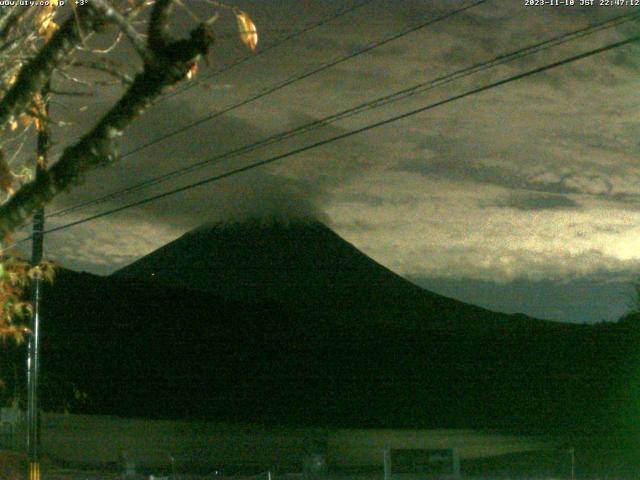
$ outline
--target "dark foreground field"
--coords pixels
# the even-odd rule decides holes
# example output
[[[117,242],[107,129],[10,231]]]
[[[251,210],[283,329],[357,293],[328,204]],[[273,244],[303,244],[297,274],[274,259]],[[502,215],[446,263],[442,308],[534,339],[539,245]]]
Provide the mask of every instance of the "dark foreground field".
[[[115,462],[90,465],[75,465],[47,457],[43,463],[43,478],[49,480],[114,480],[119,479],[140,480],[384,480],[383,466],[346,468],[330,467],[325,474],[303,473],[301,467],[283,468],[254,465],[227,465],[216,468],[196,468],[185,465],[146,466],[137,464],[135,474],[125,476],[123,467]],[[572,478],[572,466],[570,450],[561,449],[510,453],[481,458],[461,460],[461,478],[473,480],[537,479],[554,480]],[[573,474],[578,479],[637,479],[638,463],[636,454],[622,447],[618,450],[608,450],[601,446],[594,446],[590,451],[582,444],[576,454]],[[26,471],[25,455],[6,452],[1,456],[0,477],[4,480],[18,480],[26,477],[20,473]],[[423,477],[412,477],[406,480],[415,480]]]

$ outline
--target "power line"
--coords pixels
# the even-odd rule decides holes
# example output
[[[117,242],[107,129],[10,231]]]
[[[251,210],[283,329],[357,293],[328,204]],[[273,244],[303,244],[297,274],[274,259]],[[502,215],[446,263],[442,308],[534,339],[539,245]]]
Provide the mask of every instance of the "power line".
[[[499,55],[491,59],[456,71],[373,100],[365,102],[356,106],[321,119],[316,120],[291,130],[277,134],[255,143],[231,150],[202,161],[197,162],[100,197],[50,214],[47,218],[62,216],[85,208],[103,203],[118,197],[138,191],[193,172],[214,163],[241,155],[310,131],[314,129],[354,115],[398,101],[479,72],[550,48],[621,24],[640,17],[639,13],[623,15],[542,41],[532,45],[507,53]]]
[[[444,14],[435,18],[406,29],[398,33],[371,44],[355,52],[338,58],[327,64],[321,66],[303,74],[291,78],[275,86],[214,114],[209,115],[198,120],[137,147],[132,150],[121,155],[121,159],[138,152],[154,144],[222,115],[272,93],[296,82],[304,79],[377,48],[403,37],[428,26],[451,17],[487,2],[489,0],[476,0],[475,2]],[[11,248],[28,240],[28,237],[12,245]],[[350,10],[352,11],[368,2],[363,2],[355,7]],[[234,64],[228,67],[233,68]]]
[[[278,41],[261,49],[250,55],[244,56],[200,78],[196,78],[194,82],[185,83],[183,87],[167,93],[163,96],[163,100],[174,97],[204,81],[226,72],[271,50],[278,47],[287,42],[298,37],[323,26],[343,16],[353,12],[373,2],[375,0],[366,0],[352,6],[337,12],[324,18],[320,21],[298,30],[284,37]]]
[[[121,159],[125,158],[162,141],[221,116],[243,106],[277,91],[301,80],[305,79],[332,67],[403,37],[418,30],[456,15],[487,2],[489,0],[477,0],[470,4],[451,11],[429,20],[408,28],[386,38],[362,48],[350,54],[343,56],[321,66],[299,75],[292,77],[277,85],[217,112],[205,116],[188,124],[178,128],[146,142],[121,155]],[[94,200],[71,208],[75,210],[86,207],[88,203],[94,204]],[[55,211],[54,215],[59,216],[68,213],[70,209],[65,209],[64,213]]]
[[[298,30],[284,37],[275,43],[259,49],[257,52],[241,57],[222,67],[201,77],[196,77],[191,81],[183,84],[183,87],[165,93],[154,103],[155,105],[174,97],[216,76],[231,70],[236,67],[256,58],[275,48],[276,48],[289,41],[325,25],[343,16],[353,12],[373,2],[375,0],[365,0],[345,9],[338,11],[331,15],[324,18],[320,21]],[[122,158],[136,152],[129,152],[123,155]]]
[[[638,35],[627,39],[613,43],[579,54],[496,81],[483,86],[474,88],[465,92],[431,104],[365,126],[360,128],[319,141],[264,160],[260,161],[217,175],[174,189],[155,195],[72,222],[46,230],[46,234],[62,230],[85,223],[161,199],[233,176],[325,145],[386,125],[470,96],[496,88],[500,86],[580,60],[639,41],[640,35]]]
[[[373,43],[354,52],[340,57],[302,74],[294,76],[276,85],[215,113],[207,115],[186,125],[173,130],[142,144],[123,154],[120,158],[125,158],[151,146],[206,122],[214,119],[266,96],[297,82],[310,77],[344,62],[387,44],[428,26],[456,15],[487,2],[489,0],[477,0],[470,4],[451,11],[412,27],[405,29],[400,32]]]

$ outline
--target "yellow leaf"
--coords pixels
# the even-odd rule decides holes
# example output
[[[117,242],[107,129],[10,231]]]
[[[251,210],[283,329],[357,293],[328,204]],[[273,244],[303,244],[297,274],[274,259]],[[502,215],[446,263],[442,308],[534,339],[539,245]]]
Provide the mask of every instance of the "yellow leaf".
[[[18,126],[18,122],[14,119],[11,119],[9,123],[11,131],[15,131],[16,130]]]
[[[18,121],[19,120],[23,127],[27,127],[31,124],[32,120],[32,117],[29,115],[23,114],[19,117]]]
[[[248,15],[244,12],[239,10],[235,12],[241,41],[247,46],[250,50],[255,51],[257,46],[258,41],[258,37],[257,30],[255,25]]]
[[[13,335],[14,341],[17,345],[21,345],[25,340],[24,335],[25,337],[25,332],[21,330],[17,329],[13,330]]]
[[[191,68],[187,73],[186,77],[188,80],[192,80],[193,77],[197,74],[198,70],[198,65],[194,63],[194,64]]]
[[[0,338],[4,339],[12,337],[18,345],[25,341],[25,335],[30,333],[28,329],[24,327],[12,325],[8,325],[0,327]]]
[[[42,119],[46,118],[47,114],[45,105],[41,95],[38,93],[34,95],[33,101],[33,105],[32,109],[34,123],[37,130],[41,132],[45,127],[44,123]]]
[[[15,315],[22,318],[33,315],[33,305],[29,302],[17,302],[13,307]]]
[[[51,1],[48,6],[43,8],[42,12],[41,12],[36,21],[38,25],[38,34],[46,40],[44,41],[48,41],[58,28],[58,25],[54,22],[53,18],[55,5]]]
[[[33,101],[34,109],[34,113],[38,113],[42,114],[42,113],[46,112],[46,109],[43,98],[39,92],[38,92],[34,94]]]
[[[14,73],[9,77],[7,81],[7,85],[8,87],[12,86],[15,82],[17,78],[17,73]]]
[[[42,271],[40,267],[41,266],[35,266],[30,269],[29,270],[27,274],[30,279],[33,279],[42,278]]]

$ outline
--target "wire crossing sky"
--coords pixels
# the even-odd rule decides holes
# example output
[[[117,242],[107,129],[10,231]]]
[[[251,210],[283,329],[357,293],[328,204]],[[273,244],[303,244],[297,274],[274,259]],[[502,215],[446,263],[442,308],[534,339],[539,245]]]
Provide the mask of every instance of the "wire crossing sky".
[[[214,73],[220,88],[204,90],[189,87],[154,106],[121,140],[125,152],[150,144],[135,154],[135,162],[121,162],[87,177],[87,183],[50,205],[55,216],[74,215],[46,239],[48,256],[68,267],[107,274],[204,223],[241,221],[259,216],[316,217],[381,264],[433,291],[496,310],[574,322],[616,319],[626,308],[630,282],[636,277],[640,259],[640,170],[635,167],[638,143],[635,135],[639,48],[635,42],[637,8],[526,8],[518,3],[489,1],[324,69],[217,116],[215,122],[200,121],[273,88],[350,55],[432,20],[474,4],[467,2],[325,2],[305,5],[287,0],[280,5],[250,0],[238,6],[250,13],[267,45],[279,44],[270,31],[307,32],[225,72],[201,70],[200,79]],[[105,107],[99,101],[80,112],[87,99],[70,99],[65,106],[73,126],[61,135],[78,134]],[[218,41],[215,65],[232,65],[242,51]],[[190,126],[167,141],[156,140],[186,125]],[[83,209],[100,205],[101,211],[79,216]],[[202,182],[215,183],[217,188],[190,188]],[[125,196],[144,191],[145,197],[125,200]],[[237,164],[218,163],[242,155]],[[322,28],[308,28],[326,20]],[[250,166],[267,161],[262,169]]]
[[[45,230],[45,234],[52,233],[91,221],[155,201],[205,185],[267,165],[276,161],[282,160],[318,147],[387,125],[441,106],[506,84],[510,82],[518,80],[562,66],[613,49],[621,47],[640,41],[640,35],[625,40],[611,44],[543,66],[522,73],[484,86],[478,87],[463,93],[381,121],[302,147],[277,156],[266,159],[241,167],[234,169],[223,174],[212,176],[194,183],[115,208],[74,222]]]
[[[594,25],[561,35],[533,45],[515,50],[508,54],[504,54],[487,61],[427,81],[364,103],[357,106],[266,139],[214,157],[188,165],[164,175],[152,178],[132,186],[84,203],[49,214],[47,218],[59,217],[121,197],[125,194],[134,193],[143,189],[183,175],[189,173],[216,162],[250,152],[273,143],[285,140],[291,137],[328,124],[349,116],[358,114],[368,109],[379,108],[389,103],[401,100],[409,96],[422,93],[427,90],[484,70],[555,46],[561,43],[595,33],[603,29],[615,27],[625,22],[638,18],[639,14],[625,14]]]
[[[342,56],[309,71],[288,79],[273,87],[267,89],[242,101],[174,130],[137,147],[123,154],[123,158],[133,155],[150,146],[163,141],[178,134],[191,129],[196,126],[227,114],[238,108],[242,107],[246,105],[305,79],[318,74],[327,69],[332,68],[342,63],[381,47],[393,41],[397,40],[437,22],[445,20],[488,1],[489,0],[477,0],[469,5],[451,11],[447,13],[428,20],[417,25],[403,30],[379,41],[359,49],[353,53]]]

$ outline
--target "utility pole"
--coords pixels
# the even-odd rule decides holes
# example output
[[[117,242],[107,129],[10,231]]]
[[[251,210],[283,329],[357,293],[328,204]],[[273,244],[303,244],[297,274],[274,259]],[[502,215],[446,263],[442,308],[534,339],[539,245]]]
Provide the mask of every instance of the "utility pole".
[[[32,293],[33,313],[30,326],[31,332],[28,345],[27,376],[28,389],[27,408],[27,417],[28,427],[27,446],[29,467],[28,476],[29,480],[40,480],[40,411],[38,394],[39,390],[40,364],[40,340],[41,302],[43,283],[41,275],[35,275],[32,281],[31,287]],[[41,117],[37,119],[38,123],[37,139],[36,180],[46,170],[47,154],[50,143],[48,124],[48,83],[41,93],[41,100],[44,104],[43,112],[38,112]],[[32,251],[32,265],[37,266],[42,262],[43,252],[44,208],[40,208],[36,213],[33,220]]]
[[[570,448],[571,462],[571,480],[575,480],[575,448],[573,447]]]

